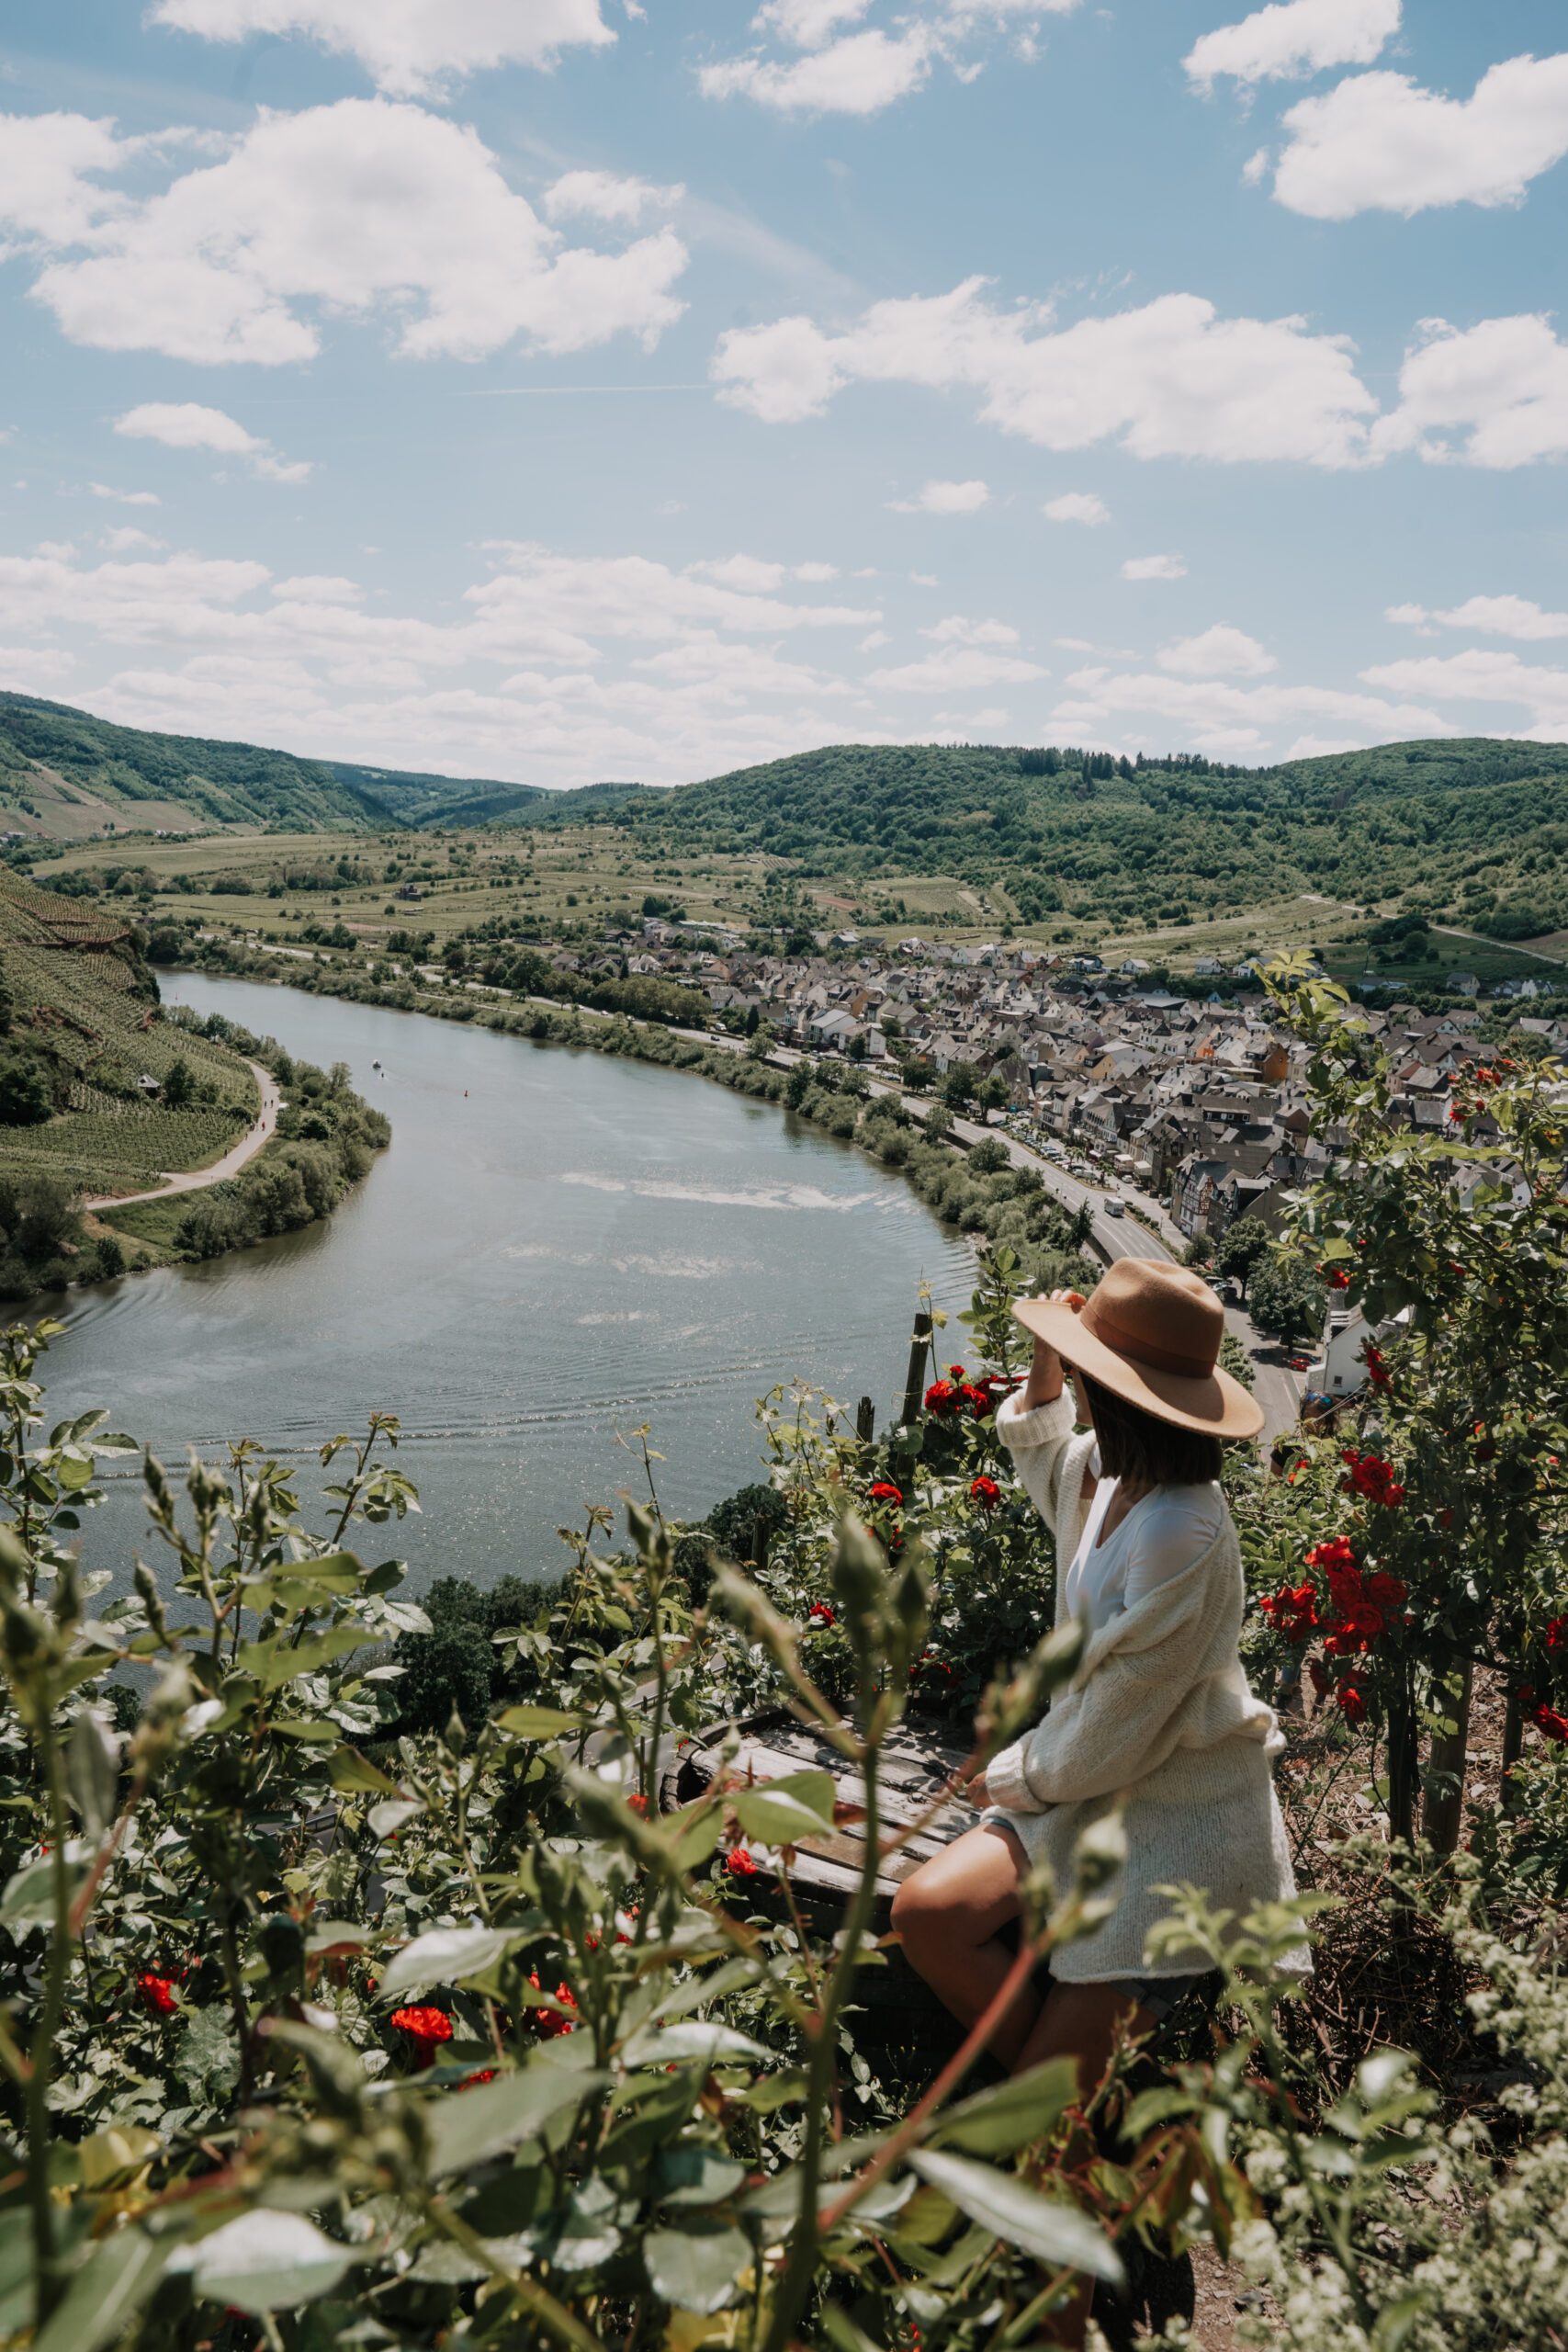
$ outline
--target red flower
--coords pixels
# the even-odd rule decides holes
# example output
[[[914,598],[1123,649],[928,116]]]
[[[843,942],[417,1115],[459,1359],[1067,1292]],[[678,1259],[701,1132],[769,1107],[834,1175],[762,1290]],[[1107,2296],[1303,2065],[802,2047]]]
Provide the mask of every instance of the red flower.
[[[880,1481],[870,1487],[870,1497],[873,1501],[881,1501],[901,1506],[904,1499],[900,1490],[888,1481]]]
[[[962,1400],[955,1386],[944,1377],[933,1383],[925,1393],[924,1404],[927,1412],[938,1418],[950,1418],[960,1409]]]
[[[407,2032],[417,2041],[437,2044],[452,2040],[453,2029],[449,2016],[432,2006],[405,2007],[395,2011],[389,2021],[392,2026]]]
[[[1000,1490],[997,1482],[987,1476],[982,1475],[973,1479],[970,1489],[971,1498],[984,1510],[988,1511],[995,1509],[1000,1501]]]
[[[1355,1553],[1348,1539],[1341,1537],[1328,1540],[1310,1549],[1305,1555],[1306,1566],[1323,1569],[1326,1573],[1349,1570],[1355,1567]]]
[[[1388,1370],[1386,1361],[1379,1350],[1369,1341],[1364,1348],[1364,1361],[1369,1380],[1374,1387],[1386,1390],[1391,1386],[1391,1375]]]
[[[1353,1724],[1359,1724],[1364,1720],[1366,1713],[1366,1702],[1363,1695],[1354,1685],[1347,1684],[1338,1691],[1338,1702],[1345,1717]]]
[[[1283,1585],[1274,1596],[1263,1598],[1258,1604],[1264,1614],[1269,1617],[1278,1631],[1292,1644],[1304,1644],[1318,1627],[1316,1589],[1309,1582],[1293,1589]]]
[[[1515,1694],[1521,1710],[1529,1711],[1536,1704],[1536,1692],[1534,1687],[1527,1684],[1518,1687]]]
[[[1568,1616],[1562,1616],[1550,1621],[1546,1630],[1546,1645],[1550,1651],[1568,1647]]]
[[[763,1874],[761,1868],[745,1847],[739,1846],[730,1851],[727,1860],[727,1869],[731,1875],[744,1879]]]
[[[497,2069],[491,2068],[479,2071],[468,2075],[459,2087],[465,2089],[480,2086],[495,2079]]]
[[[1330,1687],[1330,1678],[1320,1661],[1314,1658],[1309,1662],[1307,1671],[1315,1693],[1321,1698],[1326,1694]]]
[[[542,2039],[552,2039],[575,2030],[577,2003],[568,1984],[563,1981],[555,1988],[555,1998],[575,2014],[571,2017],[564,2016],[554,2010],[543,2009],[532,2013],[532,2021]],[[543,1990],[536,1969],[529,1973],[528,1983],[535,1991]]]
[[[1371,1453],[1361,1454],[1352,1448],[1343,1449],[1341,1457],[1348,1467],[1348,1476],[1340,1481],[1340,1491],[1357,1495],[1389,1509],[1398,1508],[1404,1501],[1406,1489],[1394,1480],[1392,1464]]]
[[[143,1973],[137,1977],[137,1989],[148,2012],[154,2017],[165,2017],[175,2013],[177,2007],[173,1980],[152,1973]]]
[[[1331,1289],[1345,1290],[1349,1287],[1349,1275],[1342,1270],[1337,1269],[1326,1272],[1325,1276],[1326,1286]]]
[[[1549,1740],[1559,1743],[1568,1743],[1568,1718],[1543,1703],[1535,1710],[1533,1721]]]
[[[836,1614],[828,1604],[820,1602],[813,1606],[807,1620],[807,1630],[829,1630],[836,1625]]]

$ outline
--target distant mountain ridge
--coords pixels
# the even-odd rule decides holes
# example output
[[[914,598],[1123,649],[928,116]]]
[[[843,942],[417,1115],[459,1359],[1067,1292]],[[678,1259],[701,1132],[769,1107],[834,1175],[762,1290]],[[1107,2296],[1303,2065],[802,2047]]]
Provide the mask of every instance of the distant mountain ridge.
[[[65,841],[117,828],[249,824],[286,831],[615,822],[663,854],[765,852],[804,871],[858,877],[942,875],[989,891],[999,910],[1035,924],[1056,913],[1094,920],[1108,930],[1193,918],[1303,891],[1371,902],[1398,895],[1499,937],[1533,937],[1568,925],[1568,747],[1502,739],[1436,739],[1379,746],[1249,770],[1185,755],[1137,763],[1073,748],[840,744],[670,789],[612,782],[569,791],[298,756],[253,745],[130,729],[40,698],[0,693],[0,808],[17,810],[27,831]]]

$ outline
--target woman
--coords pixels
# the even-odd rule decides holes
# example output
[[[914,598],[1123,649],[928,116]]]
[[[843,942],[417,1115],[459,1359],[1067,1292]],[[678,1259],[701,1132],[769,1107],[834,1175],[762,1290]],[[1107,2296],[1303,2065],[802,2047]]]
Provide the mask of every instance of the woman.
[[[1089,1299],[1066,1291],[1014,1308],[1035,1342],[1029,1381],[997,1414],[1024,1485],[1057,1540],[1057,1623],[1082,1617],[1088,1640],[1078,1671],[1042,1721],[998,1756],[970,1792],[987,1808],[981,1826],[960,1838],[901,1884],[892,1912],[907,1957],[957,2018],[969,2025],[990,2005],[1014,1959],[998,1932],[1020,1914],[1020,1882],[1043,1856],[1064,1892],[1073,1884],[1075,1840],[1120,1797],[1129,1849],[1113,1914],[1097,1934],[1053,1954],[1049,1990],[1023,1989],[993,2037],[993,2052],[1017,2072],[1057,2054],[1075,2058],[1083,2098],[1101,2080],[1121,2031],[1150,2032],[1208,1966],[1196,1948],[1145,1961],[1145,1937],[1169,1906],[1153,1889],[1186,1880],[1235,1913],[1295,1892],[1269,1762],[1283,1746],[1271,1711],[1250,1693],[1236,1651],[1245,1599],[1238,1540],[1219,1485],[1222,1440],[1254,1437],[1265,1417],[1247,1393],[1216,1366],[1224,1313],[1197,1276],[1165,1263],[1126,1259],[1112,1265]],[[1069,1367],[1087,1434],[1077,1436],[1063,1378]]]

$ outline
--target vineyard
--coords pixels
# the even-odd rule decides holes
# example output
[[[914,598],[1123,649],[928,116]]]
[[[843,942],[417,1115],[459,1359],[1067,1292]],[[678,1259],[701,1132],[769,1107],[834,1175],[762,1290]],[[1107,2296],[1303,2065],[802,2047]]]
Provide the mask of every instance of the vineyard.
[[[140,934],[110,915],[83,911],[80,900],[54,896],[8,876],[0,876],[0,973],[5,999],[0,1068],[21,1075],[21,1120],[11,1110],[0,1123],[0,1175],[15,1188],[48,1175],[88,1193],[141,1189],[165,1171],[198,1169],[221,1157],[257,1113],[260,1096],[246,1063],[218,1040],[183,1032],[160,1019],[156,985],[141,952]],[[143,1079],[165,1088],[178,1063],[183,1103],[149,1105]]]
[[[1298,1240],[1375,1329],[1364,1396],[1265,1461],[1236,1447],[1224,1474],[1246,1561],[1247,1675],[1282,1710],[1281,1796],[1302,1894],[1238,1921],[1182,1887],[1158,1936],[1207,1951],[1222,1988],[1213,2014],[1179,2008],[1096,2086],[1056,2059],[1010,2079],[986,2057],[1002,1995],[966,2035],[921,2008],[875,1890],[936,1812],[908,1793],[911,1734],[993,1756],[1075,1673],[1081,1628],[1049,1630],[1055,1563],[995,1426],[1023,1363],[1010,1248],[990,1247],[972,1306],[921,1373],[923,1404],[883,1433],[810,1390],[776,1391],[759,1410],[767,1476],[695,1530],[665,1520],[647,1446],[624,1515],[590,1510],[558,1587],[497,1589],[510,1623],[409,1600],[389,1544],[414,1498],[389,1420],[323,1448],[323,1496],[243,1439],[176,1483],[142,1461],[153,1566],[93,1544],[98,1467],[138,1452],[102,1412],[51,1428],[39,1361],[58,1326],[6,1334],[0,1371],[0,1624],[8,1691],[0,1825],[1,2342],[44,2352],[328,2352],[360,2345],[516,2352],[990,2352],[1072,2340],[1082,2280],[1107,2341],[1332,2352],[1560,2352],[1568,2267],[1568,2010],[1559,1906],[1568,1884],[1568,1576],[1562,1553],[1568,1314],[1562,1071],[1481,1069],[1443,1137],[1394,1130],[1384,1069],[1335,992],[1292,970],[1275,983],[1311,1046],[1314,1122],[1341,1155],[1298,1207]],[[1069,1884],[1031,1878],[1010,1987],[1104,1923],[1124,1848],[1114,1800],[1079,1839]],[[767,1780],[725,1770],[724,1722],[763,1707],[811,1727],[837,1765]],[[717,1773],[694,1791],[666,1767],[672,1745],[719,1726]],[[1190,2335],[1195,2269],[1221,2298],[1224,2334]]]

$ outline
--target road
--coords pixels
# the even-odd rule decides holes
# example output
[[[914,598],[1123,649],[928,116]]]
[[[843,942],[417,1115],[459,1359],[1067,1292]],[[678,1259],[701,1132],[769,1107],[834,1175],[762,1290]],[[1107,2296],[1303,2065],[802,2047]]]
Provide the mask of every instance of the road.
[[[166,1174],[155,1189],[130,1194],[112,1193],[88,1198],[82,1205],[90,1210],[109,1206],[120,1206],[145,1200],[168,1198],[179,1193],[202,1189],[236,1174],[258,1154],[276,1130],[280,1097],[276,1083],[262,1066],[250,1062],[261,1093],[261,1112],[257,1122],[248,1130],[243,1139],[219,1161],[202,1170]]]

